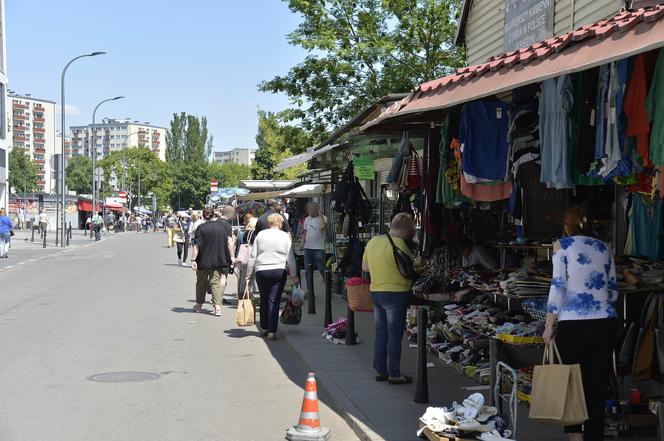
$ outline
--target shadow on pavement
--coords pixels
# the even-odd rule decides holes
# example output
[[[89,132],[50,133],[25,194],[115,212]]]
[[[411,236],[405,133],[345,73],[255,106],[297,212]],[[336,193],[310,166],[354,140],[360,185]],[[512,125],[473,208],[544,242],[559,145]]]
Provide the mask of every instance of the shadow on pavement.
[[[261,336],[260,332],[249,330],[239,328],[236,328],[223,331],[228,337],[233,338],[255,337],[259,337]],[[253,327],[248,328],[252,329]]]

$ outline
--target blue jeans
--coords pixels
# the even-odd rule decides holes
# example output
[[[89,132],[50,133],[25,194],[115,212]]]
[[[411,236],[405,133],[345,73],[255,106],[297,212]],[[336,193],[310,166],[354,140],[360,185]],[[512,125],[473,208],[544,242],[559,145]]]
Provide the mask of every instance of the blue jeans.
[[[319,271],[323,277],[327,269],[325,266],[325,251],[317,249],[308,249],[304,248],[304,259],[305,269],[307,269],[309,265],[313,265],[315,269]]]
[[[276,269],[278,270],[269,270],[257,271],[255,275],[260,295],[260,327],[264,330],[269,332],[276,333],[279,321],[279,315],[280,303],[282,295],[287,278],[287,274],[286,270]]]
[[[401,342],[406,325],[409,292],[371,292],[374,307],[375,329],[374,359],[375,369],[379,374],[387,374],[392,378],[400,377]]]

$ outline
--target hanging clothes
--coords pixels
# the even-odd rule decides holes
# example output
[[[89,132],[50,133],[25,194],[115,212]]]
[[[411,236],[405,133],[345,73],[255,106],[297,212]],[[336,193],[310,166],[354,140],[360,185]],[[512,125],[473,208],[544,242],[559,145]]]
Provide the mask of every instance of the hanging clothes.
[[[606,127],[604,149],[604,155],[601,160],[602,164],[598,174],[603,177],[607,177],[618,165],[622,157],[618,133],[619,118],[618,99],[620,97],[620,110],[622,107],[622,86],[618,71],[618,63],[612,61],[609,68],[609,77],[606,101],[605,103],[600,103],[607,111],[606,119],[605,123]]]
[[[653,200],[640,195],[635,195],[630,213],[631,254],[636,255],[644,255],[656,261],[661,260],[664,256],[662,242],[662,199],[656,199]]]
[[[575,93],[573,127],[572,133],[576,135],[576,157],[573,163],[578,176],[583,176],[588,173],[594,161],[596,133],[596,113],[598,89],[599,67],[575,74],[574,81]]]
[[[652,124],[649,153],[651,162],[656,166],[664,166],[664,51],[660,50],[657,60],[652,80],[646,102],[649,120]]]
[[[646,103],[647,97],[659,51],[655,50],[637,55],[635,58],[631,76],[626,90],[623,102],[624,113],[627,121],[625,135],[637,138],[636,151],[643,161],[643,166],[650,166],[649,152],[650,138],[650,125]]]
[[[508,151],[507,135],[509,126],[508,115],[508,105],[495,98],[487,98],[467,103],[463,109],[459,133],[459,139],[463,145],[462,170],[475,177],[492,180],[504,180],[506,175],[506,167]]]
[[[461,193],[465,196],[475,201],[484,202],[491,202],[508,199],[510,196],[512,189],[512,182],[495,181],[491,183],[468,183],[463,175],[461,177]]]
[[[596,133],[594,159],[599,162],[605,155],[606,117],[607,119],[606,99],[609,86],[610,64],[606,64],[601,66],[600,65],[599,78],[599,90],[597,104]]]
[[[546,80],[541,83],[541,90],[539,106],[539,114],[540,118],[539,127],[540,146],[542,162],[540,181],[550,187],[558,189],[572,188],[569,152],[570,128],[569,114],[573,105],[573,90],[570,75],[563,75],[557,78]]]

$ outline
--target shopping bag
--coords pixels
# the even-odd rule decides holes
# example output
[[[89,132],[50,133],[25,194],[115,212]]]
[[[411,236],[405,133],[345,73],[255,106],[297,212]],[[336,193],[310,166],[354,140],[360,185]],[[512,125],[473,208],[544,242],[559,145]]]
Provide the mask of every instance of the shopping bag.
[[[588,416],[580,368],[579,364],[563,365],[559,353],[554,341],[546,346],[542,365],[535,366],[533,375],[532,398],[529,417],[541,423],[566,426],[580,424],[587,420]]]
[[[244,293],[241,299],[239,299],[237,308],[236,317],[236,324],[239,326],[252,326],[255,322],[255,316],[253,303],[251,297],[249,293],[249,286],[247,285]]]
[[[248,264],[251,255],[252,247],[251,245],[247,244],[241,244],[238,253],[237,261],[242,264],[244,265]]]
[[[301,320],[302,312],[301,307],[294,305],[290,299],[289,299],[284,308],[281,314],[280,318],[280,322],[285,325],[295,325],[299,324]]]
[[[305,295],[304,291],[301,287],[299,283],[293,287],[291,297],[291,301],[295,306],[299,306],[303,305],[304,301],[304,297]]]

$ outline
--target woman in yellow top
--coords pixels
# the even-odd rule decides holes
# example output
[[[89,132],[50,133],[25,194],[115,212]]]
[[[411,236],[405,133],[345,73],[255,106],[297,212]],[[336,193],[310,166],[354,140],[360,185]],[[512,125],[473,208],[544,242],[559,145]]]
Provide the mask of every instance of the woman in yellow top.
[[[400,369],[401,342],[405,328],[409,296],[413,281],[401,275],[398,268],[390,241],[385,234],[371,239],[366,246],[362,264],[363,271],[370,273],[371,279],[370,290],[374,306],[375,330],[374,358],[375,356],[376,381],[387,381],[391,384],[406,384],[412,382],[412,378],[401,374]],[[414,258],[406,243],[414,238],[416,231],[415,223],[411,216],[405,213],[399,213],[393,219],[390,226],[389,234],[398,248],[407,253],[410,257]]]

